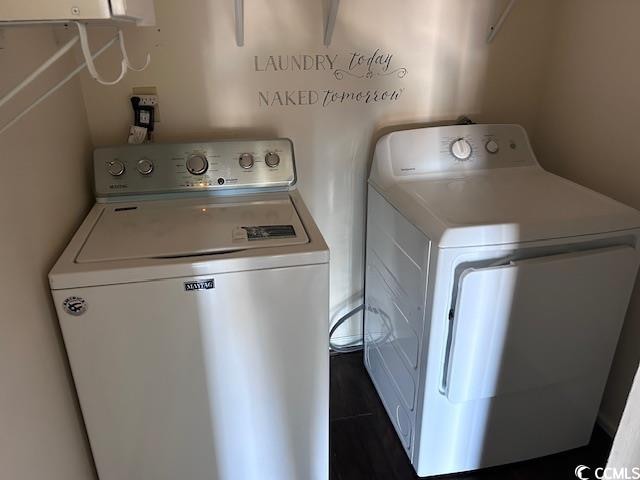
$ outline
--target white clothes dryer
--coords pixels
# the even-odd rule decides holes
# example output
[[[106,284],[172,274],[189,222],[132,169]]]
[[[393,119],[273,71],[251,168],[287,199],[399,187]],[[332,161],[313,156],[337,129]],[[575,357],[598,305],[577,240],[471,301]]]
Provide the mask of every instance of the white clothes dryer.
[[[381,138],[376,146],[368,190],[365,309],[365,365],[416,471],[421,476],[448,474],[537,457],[588,444],[640,261],[640,212],[546,171],[537,163],[524,129],[515,125],[463,125],[394,132]]]
[[[228,141],[98,148],[94,156],[97,202],[50,273],[50,283],[93,455],[101,480],[198,480],[328,479],[328,411],[329,399],[328,312],[329,250],[295,186],[296,177],[292,142],[285,139],[254,141]]]

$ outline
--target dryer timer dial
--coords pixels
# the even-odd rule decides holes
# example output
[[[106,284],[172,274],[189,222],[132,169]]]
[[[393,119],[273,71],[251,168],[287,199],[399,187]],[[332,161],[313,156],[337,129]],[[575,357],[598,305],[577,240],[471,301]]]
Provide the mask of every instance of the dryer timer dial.
[[[454,157],[459,160],[465,160],[469,159],[472,153],[472,148],[468,141],[463,138],[460,138],[453,142],[451,146],[451,152]]]

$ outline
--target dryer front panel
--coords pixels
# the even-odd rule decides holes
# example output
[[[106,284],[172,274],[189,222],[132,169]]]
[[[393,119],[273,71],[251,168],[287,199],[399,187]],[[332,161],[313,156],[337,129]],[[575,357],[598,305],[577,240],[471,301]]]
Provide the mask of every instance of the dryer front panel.
[[[449,349],[443,370],[443,389],[450,401],[462,402],[540,388],[553,384],[575,380],[599,378],[604,386],[626,310],[637,269],[637,253],[628,245],[577,253],[563,254],[512,262],[506,265],[466,270],[461,276],[459,291],[450,329]]]

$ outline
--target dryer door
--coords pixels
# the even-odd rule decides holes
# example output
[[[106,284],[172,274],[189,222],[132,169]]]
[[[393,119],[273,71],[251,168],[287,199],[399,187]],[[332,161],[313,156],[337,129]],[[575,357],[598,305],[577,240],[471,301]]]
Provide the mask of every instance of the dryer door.
[[[529,259],[495,267],[467,269],[462,275],[450,331],[449,345],[443,370],[443,391],[452,402],[460,402],[534,389],[587,376],[593,379],[601,378],[604,385],[627,307],[638,265],[636,252],[628,245]]]

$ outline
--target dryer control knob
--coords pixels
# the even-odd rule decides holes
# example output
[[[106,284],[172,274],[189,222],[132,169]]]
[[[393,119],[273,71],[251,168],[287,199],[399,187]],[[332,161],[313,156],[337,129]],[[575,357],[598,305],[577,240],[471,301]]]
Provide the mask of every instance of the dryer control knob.
[[[200,175],[204,174],[207,170],[209,165],[205,155],[201,154],[192,154],[188,159],[186,163],[187,170],[194,175]]]
[[[154,165],[152,161],[146,158],[142,158],[137,162],[137,166],[136,167],[138,172],[142,175],[147,176],[145,175],[149,175],[153,172],[154,168]]]
[[[468,141],[463,138],[460,138],[452,143],[451,148],[451,152],[454,157],[459,160],[466,160],[472,155],[472,150],[471,146]]]
[[[249,153],[245,153],[239,156],[239,165],[244,169],[249,169],[253,167],[254,163],[254,159],[252,154]]]
[[[274,152],[270,152],[265,155],[265,162],[268,167],[273,168],[277,167],[278,166],[280,162],[280,158],[278,154]]]
[[[115,159],[107,163],[107,170],[109,174],[115,177],[121,176],[125,171],[125,166],[123,162],[117,159]]]
[[[494,154],[498,153],[499,149],[499,145],[496,140],[490,139],[492,140],[487,141],[486,145],[485,146],[486,149],[489,153]]]

